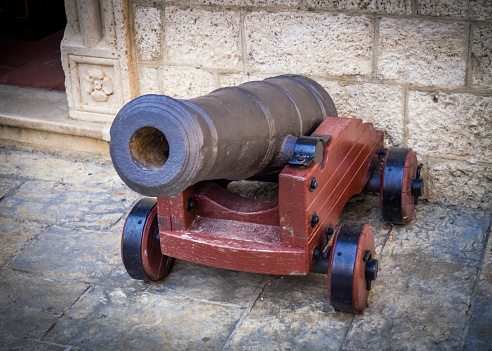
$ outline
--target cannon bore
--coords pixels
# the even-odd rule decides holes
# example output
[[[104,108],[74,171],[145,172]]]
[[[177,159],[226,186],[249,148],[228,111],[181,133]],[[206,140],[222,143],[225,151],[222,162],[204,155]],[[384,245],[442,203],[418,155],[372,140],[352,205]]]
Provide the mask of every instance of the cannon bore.
[[[277,172],[288,162],[295,148],[291,138],[311,134],[326,117],[337,117],[335,107],[328,93],[316,82],[303,76],[285,75],[216,90],[208,95],[187,100],[182,100],[160,95],[145,95],[133,100],[123,107],[116,117],[111,128],[110,154],[115,168],[122,180],[132,189],[144,195],[161,197],[175,195],[199,181],[215,179],[239,180],[257,175]]]

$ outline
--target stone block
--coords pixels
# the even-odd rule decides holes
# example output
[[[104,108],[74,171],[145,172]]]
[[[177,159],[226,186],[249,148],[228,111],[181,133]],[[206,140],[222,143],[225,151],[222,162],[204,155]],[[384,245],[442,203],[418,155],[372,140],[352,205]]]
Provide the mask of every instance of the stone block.
[[[469,6],[470,16],[472,19],[479,20],[488,21],[492,20],[492,3],[488,0],[469,0]]]
[[[474,164],[463,161],[464,162],[442,159],[430,158],[427,165],[426,177],[428,184],[427,186],[426,197],[429,201],[448,205],[463,206],[475,208],[492,209],[492,165],[488,164]]]
[[[402,88],[397,86],[386,86],[369,83],[361,84],[343,84],[331,81],[318,81],[328,92],[334,101],[339,117],[359,118],[367,122],[373,123],[374,127],[385,132],[385,143],[389,146],[397,146],[402,144],[404,120],[404,92]]]
[[[293,73],[313,75],[331,75],[335,76],[354,75],[369,75],[372,71],[372,47],[373,25],[372,20],[364,16],[349,16],[342,14],[291,12],[253,12],[245,16],[245,37],[249,67],[254,71],[274,73]]]
[[[289,276],[272,278],[256,301],[254,306],[235,333],[229,343],[224,349],[231,350],[340,350],[353,318],[352,314],[335,312],[329,303],[326,288],[326,274],[310,274],[304,277],[295,277]]]
[[[156,284],[149,287],[149,292],[159,295],[168,296],[173,296],[178,299],[187,300],[206,300],[212,303],[224,304],[245,307],[250,303],[251,297],[260,283],[264,279],[264,275],[251,273],[234,271],[210,267],[185,261],[178,260],[173,267],[171,274],[165,278],[164,284]],[[126,284],[130,278],[125,272],[127,280]],[[203,295],[206,290],[206,296]]]
[[[395,80],[399,82],[417,85],[436,86],[447,86],[454,87],[464,85],[466,70],[466,42],[465,25],[461,23],[446,23],[423,20],[383,18],[380,23],[378,76],[383,79]]]
[[[479,267],[482,259],[482,254],[485,248],[489,223],[492,218],[490,213],[469,209],[442,206],[420,202],[416,208],[413,221],[404,226],[395,226],[391,232],[384,248],[384,254],[406,256],[422,260],[466,265]]]
[[[70,71],[66,78],[71,80],[71,89],[67,89],[70,103],[70,117],[95,122],[112,122],[113,119],[123,105],[123,86],[119,61],[115,59],[96,57],[73,55],[68,56]]]
[[[219,74],[219,86],[222,87],[235,86],[251,81],[259,81],[274,75],[270,75],[266,74],[264,75],[245,73],[234,73],[232,74]]]
[[[50,343],[44,343],[37,340],[28,340],[24,337],[14,337],[10,335],[3,335],[2,338],[2,345],[0,345],[0,351],[67,351],[67,345],[58,345]]]
[[[492,343],[492,314],[490,308],[492,305],[492,298],[488,297],[477,296],[475,299],[472,317],[471,317],[466,341],[464,349],[466,351],[486,350],[490,350]]]
[[[92,228],[103,230],[112,226],[125,215],[138,197],[138,195],[129,189],[118,189],[98,188],[94,186],[58,183],[43,181],[28,181],[20,187],[18,191],[3,200],[0,204],[0,211],[3,215],[20,220],[33,221],[82,228]]]
[[[427,16],[447,17],[464,18],[468,18],[468,0],[464,1],[454,0],[416,0],[416,12],[418,15]]]
[[[89,287],[84,283],[48,280],[38,276],[22,272],[3,269],[0,273],[0,339],[3,340],[9,336],[24,338],[41,339],[46,333],[70,307]]]
[[[23,180],[17,179],[8,178],[0,177],[0,200],[15,189],[22,185],[24,182]]]
[[[6,152],[3,150],[0,154],[0,163],[2,166],[0,169],[0,175],[25,179],[36,179],[50,181],[57,181],[65,183],[83,183],[104,169],[102,166],[93,163],[75,162],[64,159],[44,155],[19,152]],[[0,184],[6,186],[14,180],[9,183],[1,177]]]
[[[466,158],[473,162],[490,162],[492,158],[492,130],[490,126],[492,122],[492,97],[477,96],[472,94],[411,91],[408,100],[408,143],[419,155],[429,155],[443,157],[454,157]]]
[[[138,69],[139,91],[140,95],[151,94],[161,94],[160,80],[161,76],[158,68],[140,66]]]
[[[473,63],[472,81],[475,88],[492,90],[492,26],[489,25],[485,26],[477,26],[473,27],[471,48],[471,52]]]
[[[411,0],[388,0],[390,1],[382,0],[358,0],[360,1],[352,0],[307,0],[306,2],[308,7],[315,9],[322,8],[320,9],[341,10],[362,11],[372,13],[404,14],[408,15],[412,13]]]
[[[198,68],[194,68],[177,66],[168,66],[163,68],[162,73],[162,77],[163,93],[174,98],[187,99],[207,94],[214,90],[216,87],[216,80],[213,74]]]
[[[232,11],[210,11],[198,8],[183,9],[174,7],[167,7],[165,13],[166,60],[172,65],[187,65],[193,67],[202,67],[217,70],[223,70],[240,69],[242,65],[242,54],[240,40],[240,16],[238,12]]]
[[[347,334],[342,350],[357,350],[369,348],[376,350],[428,350],[457,349],[460,344],[464,328],[468,318],[468,311],[478,268],[454,264],[431,262],[411,257],[385,255],[380,262],[380,271],[370,295],[370,303],[364,314],[356,315],[350,330]]]
[[[2,243],[0,247],[0,267],[4,265],[16,255],[20,253],[22,249],[41,233],[48,225],[30,222],[28,223],[19,221],[9,218],[0,217],[0,242]]]
[[[120,246],[121,232],[100,230],[83,230],[71,229],[69,234],[66,228],[51,226],[48,230],[44,231],[37,239],[9,264],[9,268],[32,273],[51,279],[62,279],[66,281],[75,281],[91,283],[95,283],[110,277],[112,271],[121,264]]]
[[[477,291],[478,295],[486,297],[492,299],[492,236],[489,236],[488,244],[485,249],[485,253],[483,261],[482,270],[479,279]]]
[[[134,40],[139,59],[144,61],[157,60],[161,57],[162,38],[162,29],[163,27],[161,17],[161,12],[160,8],[153,6],[136,6],[134,13]]]
[[[72,345],[92,350],[112,349],[127,350],[137,349],[150,350],[221,350],[244,310],[240,307],[193,300],[176,300],[173,296],[146,291],[146,283],[135,287],[110,288],[98,286],[83,296],[58,322],[43,339],[44,341]]]

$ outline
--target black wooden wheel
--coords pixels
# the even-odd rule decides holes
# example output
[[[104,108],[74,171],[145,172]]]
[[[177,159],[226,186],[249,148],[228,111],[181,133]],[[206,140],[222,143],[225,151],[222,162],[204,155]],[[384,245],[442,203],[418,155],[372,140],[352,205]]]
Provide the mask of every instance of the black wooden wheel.
[[[121,251],[123,263],[129,275],[134,279],[148,281],[156,281],[162,279],[170,273],[174,260],[175,259],[161,254],[157,213],[156,199],[152,198],[143,198],[132,209],[127,218],[124,226],[121,243]]]
[[[415,154],[410,148],[391,148],[386,154],[384,160],[381,174],[380,189],[380,206],[382,215],[385,221],[395,224],[407,224],[412,220],[418,197],[422,195],[423,186],[422,179],[420,179],[420,170],[422,164],[419,165]]]
[[[331,304],[335,310],[356,313],[360,312],[366,308],[371,282],[376,279],[378,270],[378,262],[374,257],[375,253],[374,236],[372,230],[369,225],[361,223],[343,223],[335,233],[330,251],[327,279],[327,283],[328,293]]]

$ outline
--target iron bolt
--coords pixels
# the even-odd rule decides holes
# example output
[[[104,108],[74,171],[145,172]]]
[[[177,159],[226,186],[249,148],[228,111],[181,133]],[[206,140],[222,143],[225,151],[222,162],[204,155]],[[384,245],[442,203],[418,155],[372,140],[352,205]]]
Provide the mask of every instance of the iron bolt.
[[[317,182],[315,177],[312,177],[309,190],[311,191],[309,192],[313,192],[318,186],[318,182]]]
[[[315,227],[318,222],[319,224],[319,217],[316,212],[313,212],[311,220],[311,227]]]
[[[193,208],[195,204],[194,203],[193,198],[189,198],[187,205],[187,211],[190,212]]]

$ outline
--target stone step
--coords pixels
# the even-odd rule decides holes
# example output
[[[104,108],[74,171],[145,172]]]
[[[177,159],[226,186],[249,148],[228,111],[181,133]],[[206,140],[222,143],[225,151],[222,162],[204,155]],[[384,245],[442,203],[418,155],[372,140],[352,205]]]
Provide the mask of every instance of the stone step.
[[[109,132],[111,124],[75,120],[70,118],[66,93],[60,92],[4,85],[0,85],[0,139],[14,145],[24,148],[34,148],[47,151],[68,153],[75,152],[93,153],[103,155],[109,155]]]

